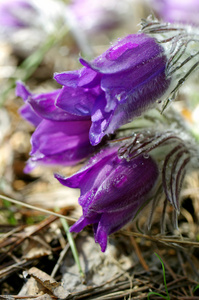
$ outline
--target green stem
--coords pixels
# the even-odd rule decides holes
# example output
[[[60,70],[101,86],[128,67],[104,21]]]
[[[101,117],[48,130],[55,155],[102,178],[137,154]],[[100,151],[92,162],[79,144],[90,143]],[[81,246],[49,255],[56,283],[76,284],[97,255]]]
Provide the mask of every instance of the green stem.
[[[78,253],[73,237],[69,230],[69,228],[68,224],[66,220],[62,218],[60,218],[60,220],[65,231],[67,236],[68,241],[70,245],[71,250],[75,261],[78,267],[79,273],[82,279],[84,279],[85,276],[81,267],[81,266]]]
[[[152,291],[148,293],[147,299],[150,300],[150,296],[153,295],[159,296],[160,297],[166,300],[170,300],[170,297],[168,292],[166,280],[166,276],[164,264],[162,260],[158,254],[156,253],[154,254],[157,256],[160,261],[162,265],[163,272],[163,276],[165,289],[167,296],[165,296],[163,295]]]
[[[159,259],[162,265],[163,272],[163,276],[165,288],[167,296],[167,299],[170,300],[170,297],[168,292],[166,280],[166,276],[164,264],[162,260],[158,254],[156,252],[155,254]]]

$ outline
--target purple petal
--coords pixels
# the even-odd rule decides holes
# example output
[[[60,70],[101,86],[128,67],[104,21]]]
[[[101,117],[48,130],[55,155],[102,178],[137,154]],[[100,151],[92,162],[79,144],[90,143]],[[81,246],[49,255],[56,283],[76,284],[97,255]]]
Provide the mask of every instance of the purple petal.
[[[16,96],[20,97],[24,100],[25,104],[19,109],[19,112],[22,117],[29,122],[34,126],[37,127],[42,120],[42,119],[32,108],[28,103],[28,102],[32,96],[32,94],[28,89],[23,82],[19,81],[17,81],[16,84]]]
[[[92,189],[94,182],[95,178],[96,172],[98,172],[106,166],[107,162],[110,158],[110,157],[114,155],[115,156],[115,147],[103,150],[102,150],[96,154],[93,158],[92,157],[84,168],[83,168],[78,172],[72,176],[70,177],[64,177],[58,174],[55,174],[55,178],[57,178],[62,185],[73,188],[77,188],[81,187],[81,193],[82,195],[91,189]],[[99,173],[98,174],[98,180],[101,178]],[[103,177],[104,175],[103,173],[101,176]],[[87,180],[87,179],[89,175],[89,180]]]
[[[96,222],[96,224],[99,220],[100,219],[100,215],[94,217],[88,218],[90,217],[86,218],[84,216],[80,217],[80,218],[75,224],[70,227],[70,231],[73,232],[79,232],[85,227],[88,225],[90,225]]]
[[[42,120],[42,118],[34,112],[30,105],[27,103],[23,105],[19,110],[20,115],[26,120],[31,123],[34,127],[37,127],[40,123]]]
[[[31,157],[28,162],[26,169],[27,173],[38,164],[55,165],[73,165],[85,158],[95,150],[91,145],[88,138],[88,133],[90,126],[91,122],[89,120],[83,121],[56,122],[55,121],[43,120],[33,133],[31,141],[32,145]]]
[[[16,96],[21,97],[24,101],[25,103],[31,95],[32,95],[30,91],[28,89],[23,82],[19,81],[17,81],[16,84],[16,88],[15,93],[16,91]]]
[[[140,116],[146,109],[155,105],[158,98],[162,96],[164,90],[165,92],[170,84],[170,79],[166,78],[165,71],[166,61],[165,57],[158,57],[153,59],[153,65],[150,61],[134,70],[129,70],[124,73],[109,74],[103,75],[101,84],[102,88],[105,92],[106,100],[96,101],[93,108],[92,115],[92,124],[90,132],[90,138],[92,145],[97,145],[105,135],[112,133],[121,126],[129,122],[134,118]]]
[[[117,43],[111,47],[106,51],[91,62],[88,62],[81,58],[80,61],[83,65],[103,74],[113,74],[140,66],[144,63],[151,60],[152,58],[157,56],[164,52],[164,50],[156,41],[156,40],[150,37],[145,34],[141,33],[142,34],[133,34],[129,35],[122,39],[119,39]]]
[[[28,101],[29,103],[37,114],[41,116],[42,118],[54,121],[74,121],[86,119],[90,119],[91,118],[73,115],[70,114],[55,105],[55,102],[57,98],[62,90],[60,89],[59,89],[52,92],[33,95],[29,99]]]
[[[129,162],[122,160],[116,156],[112,157],[107,166],[103,166],[101,172],[101,176],[97,175],[97,179],[92,189],[97,189],[95,193],[95,199],[89,207],[89,210],[97,211],[98,213],[113,212],[121,211],[129,206],[139,206],[142,200],[143,195],[145,196],[152,188],[157,178],[158,174],[158,170],[156,165],[151,158],[145,159],[141,156]],[[133,181],[129,180],[131,178],[137,178]],[[79,204],[84,205],[84,202]],[[81,200],[82,195],[81,193],[80,200]],[[133,195],[131,194],[133,189]]]
[[[78,88],[76,87],[88,88],[92,88],[98,85],[99,83],[99,74],[91,69],[86,68],[82,68],[82,69],[60,73],[55,73],[54,78],[59,84],[69,87]]]
[[[107,113],[105,110],[107,106],[107,102],[104,94],[101,95],[101,96],[96,99],[92,112],[92,116],[91,117],[92,123],[89,134],[90,141],[93,146],[94,146],[100,143],[102,139],[106,134],[106,131],[112,118],[113,113],[112,111]],[[112,101],[112,104],[114,108],[114,101]],[[114,133],[110,129],[109,133]]]
[[[43,120],[32,135],[32,148],[31,155],[37,152],[39,147],[41,153],[45,155],[50,155],[54,154],[73,148],[77,147],[79,143],[89,143],[88,136],[88,132],[90,127],[91,121],[62,122],[56,122],[45,120]]]
[[[72,114],[80,116],[90,116],[95,101],[98,96],[99,92],[99,88],[91,89],[77,88],[67,87],[63,87],[63,88],[57,99],[56,105],[67,112],[71,114]]]

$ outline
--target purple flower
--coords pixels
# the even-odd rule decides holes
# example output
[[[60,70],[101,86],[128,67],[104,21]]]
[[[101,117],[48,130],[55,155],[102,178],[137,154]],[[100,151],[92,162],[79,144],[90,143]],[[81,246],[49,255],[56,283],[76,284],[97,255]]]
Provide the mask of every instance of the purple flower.
[[[91,146],[89,139],[89,129],[91,125],[90,117],[85,117],[72,115],[55,106],[55,101],[60,92],[59,89],[49,93],[33,94],[29,92],[23,83],[18,82],[16,91],[18,96],[22,97],[26,102],[25,106],[20,110],[22,117],[30,121],[36,126],[36,129],[32,136],[31,141],[32,146],[31,157],[28,162],[24,172],[30,172],[37,164],[56,165],[60,165],[64,166],[76,164],[76,163],[85,158],[94,151],[94,147]]]
[[[199,24],[199,1],[197,0],[152,0],[151,3],[153,5],[154,9],[160,16],[163,20],[170,22],[177,22],[190,24],[197,25]]]
[[[0,3],[0,25],[2,26],[18,28],[24,27],[28,27],[30,24],[30,15],[31,15],[33,19],[33,13],[35,13],[35,10],[33,6],[30,2],[31,1],[23,0],[5,0]]]
[[[55,79],[64,86],[62,91],[58,97],[56,102],[57,106],[72,114],[84,116],[91,115],[92,125],[90,131],[90,140],[92,145],[98,144],[105,135],[112,133],[121,126],[129,122],[135,117],[139,116],[148,108],[155,105],[156,101],[164,95],[170,84],[171,79],[166,76],[165,71],[167,60],[163,47],[157,43],[156,39],[142,33],[138,34],[133,34],[119,40],[104,53],[92,61],[88,62],[81,58],[80,61],[84,66],[81,70],[56,74]]]
[[[77,173],[68,178],[63,177],[59,175],[54,176],[64,185],[73,188],[80,188],[81,192],[79,203],[82,207],[83,211],[83,216],[71,227],[71,231],[78,232],[82,230],[86,225],[93,224],[95,240],[100,244],[103,253],[106,248],[108,235],[118,230],[134,218],[139,211],[149,200],[156,184],[159,173],[157,164],[150,156],[146,158],[140,156],[128,162],[124,159],[118,157],[118,146],[113,146],[104,149],[93,157],[86,166]]]

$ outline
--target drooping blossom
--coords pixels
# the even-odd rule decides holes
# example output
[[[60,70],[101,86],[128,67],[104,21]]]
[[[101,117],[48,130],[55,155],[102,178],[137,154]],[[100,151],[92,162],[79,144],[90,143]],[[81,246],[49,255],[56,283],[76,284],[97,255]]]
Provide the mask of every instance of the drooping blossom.
[[[90,140],[92,145],[98,144],[105,135],[112,133],[122,125],[129,122],[135,117],[139,116],[143,111],[152,106],[165,94],[171,82],[170,78],[166,76],[165,72],[167,60],[163,47],[157,43],[156,39],[142,33],[137,34],[132,34],[122,39],[118,40],[116,44],[111,47],[104,53],[90,62],[80,59],[80,61],[84,66],[81,70],[66,72],[54,75],[57,82],[63,85],[63,89],[57,99],[56,105],[70,113],[77,115],[91,115],[92,125],[90,131]],[[77,97],[70,98],[70,93],[71,86],[76,88]],[[77,111],[77,107],[83,108]]]
[[[186,24],[199,25],[199,2],[196,0],[151,0],[150,3],[152,6],[154,10],[164,21],[173,22],[178,22]]]
[[[91,153],[95,150],[91,145],[89,139],[89,129],[91,124],[90,117],[85,117],[70,115],[70,114],[55,106],[55,101],[60,92],[59,89],[49,93],[31,94],[22,82],[18,82],[16,91],[18,96],[22,97],[26,102],[24,107],[20,111],[22,116],[36,126],[36,129],[31,138],[32,149],[30,153],[31,157],[28,161],[24,172],[30,172],[33,168],[39,164],[50,165],[72,165],[87,157]]]
[[[177,221],[180,210],[180,194],[185,174],[187,170],[187,165],[198,167],[198,161],[196,164],[197,151],[193,146],[192,142],[186,134],[177,131],[167,130],[159,131],[153,127],[148,130],[143,130],[130,137],[115,141],[92,157],[86,165],[78,172],[72,176],[67,178],[57,174],[55,176],[61,184],[73,188],[80,188],[81,193],[78,203],[82,206],[83,214],[77,222],[71,227],[71,231],[78,232],[88,225],[93,224],[94,233],[96,242],[100,244],[102,251],[106,249],[108,235],[118,230],[137,216],[144,206],[151,202],[151,211],[148,217],[147,227],[150,229],[153,215],[159,200],[164,193],[165,199],[160,220],[161,228],[161,232],[164,232],[166,206],[170,203],[173,207],[173,225],[177,229]]]
[[[162,24],[157,20],[151,20],[150,18],[141,22],[141,33],[129,35],[122,39],[118,39],[118,41],[101,55],[90,62],[80,58],[80,62],[84,67],[79,70],[72,71],[55,74],[55,78],[63,87],[62,91],[57,98],[56,105],[69,113],[76,115],[86,116],[90,115],[92,123],[90,130],[90,140],[92,145],[96,145],[101,141],[104,136],[112,133],[121,126],[131,121],[148,109],[156,106],[162,102],[163,104],[163,110],[171,100],[175,99],[177,91],[194,70],[196,70],[199,64],[198,59],[198,52],[199,36],[196,31],[189,28],[171,24]],[[71,98],[71,88],[75,90]]]
[[[138,212],[147,202],[152,194],[159,175],[158,167],[154,160],[150,157],[145,158],[140,156],[128,162],[124,159],[118,157],[118,146],[113,146],[104,149],[91,158],[86,166],[73,176],[66,178],[59,175],[55,175],[62,185],[73,188],[80,188],[81,192],[79,203],[82,207],[83,213],[82,217],[71,227],[70,231],[78,232],[88,225],[93,224],[94,233],[96,242],[100,244],[103,253],[106,248],[108,235],[118,230],[134,218]]]

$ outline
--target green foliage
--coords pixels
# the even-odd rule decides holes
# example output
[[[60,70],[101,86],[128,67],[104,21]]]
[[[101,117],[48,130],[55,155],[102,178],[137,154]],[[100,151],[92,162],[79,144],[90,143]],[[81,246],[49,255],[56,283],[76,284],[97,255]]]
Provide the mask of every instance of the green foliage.
[[[166,276],[164,264],[162,260],[158,254],[156,252],[155,254],[158,258],[160,261],[162,265],[163,272],[163,276],[165,289],[167,296],[162,296],[164,295],[154,292],[149,292],[148,296],[147,297],[148,300],[150,300],[150,296],[153,295],[159,296],[160,297],[166,300],[170,300],[170,297],[168,292],[166,280]]]
[[[15,217],[15,215],[13,211],[11,209],[11,205],[12,205],[9,201],[3,200],[3,205],[5,209],[5,215],[8,222],[8,224],[13,225],[17,225],[18,222],[17,221]]]
[[[193,292],[195,293],[198,289],[199,291],[199,283],[194,289]]]

